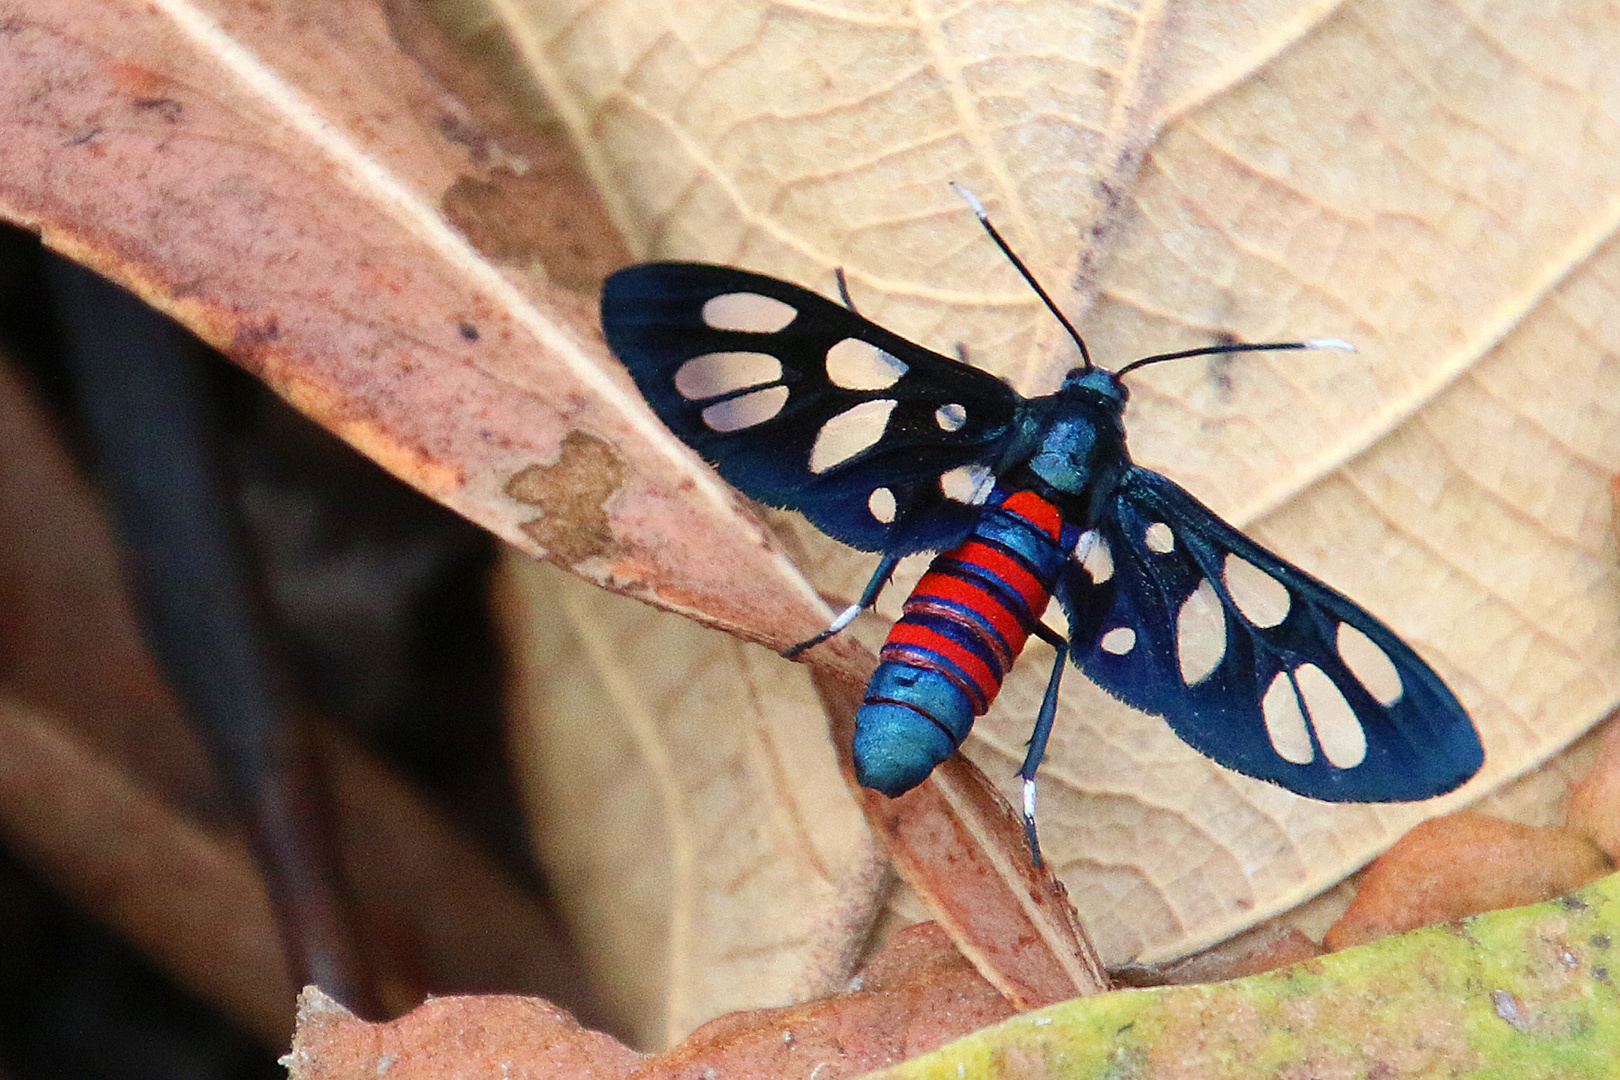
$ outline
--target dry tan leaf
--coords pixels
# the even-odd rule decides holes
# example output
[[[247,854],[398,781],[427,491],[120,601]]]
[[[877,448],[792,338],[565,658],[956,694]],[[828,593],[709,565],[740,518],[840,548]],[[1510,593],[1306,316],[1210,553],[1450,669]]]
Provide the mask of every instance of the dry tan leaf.
[[[1138,383],[1129,419],[1135,451],[1283,554],[1358,597],[1435,663],[1479,721],[1489,757],[1482,779],[1452,798],[1415,806],[1345,807],[1313,803],[1221,771],[1179,743],[1162,724],[1122,709],[1082,679],[1069,678],[1042,788],[1047,843],[1106,958],[1164,958],[1220,938],[1320,890],[1418,822],[1536,765],[1610,709],[1620,689],[1620,612],[1605,485],[1620,463],[1615,207],[1620,205],[1620,90],[1605,74],[1620,37],[1613,11],[1579,4],[1459,11],[1441,4],[1153,5],[1137,10],[1048,4],[836,9],[754,3],[647,5],[631,0],[507,0],[496,5],[638,251],[740,263],[826,289],[834,266],[845,266],[861,311],[943,351],[963,339],[978,362],[1042,390],[1068,362],[1044,317],[944,186],[950,178],[973,185],[1085,326],[1094,354],[1109,362],[1231,334],[1253,340],[1333,334],[1357,341],[1361,354],[1220,361],[1156,368]],[[969,748],[990,775],[1011,778],[1044,680],[1043,647],[1034,647]],[[823,588],[852,595],[871,560],[823,553],[810,561]],[[1140,174],[1129,171],[1136,146],[1150,146]]]
[[[884,866],[839,770],[807,671],[757,647],[705,631],[684,619],[620,598],[608,598],[584,583],[525,559],[505,564],[500,606],[512,645],[514,753],[537,848],[616,1024],[641,1047],[661,1047],[723,1012],[819,997],[842,985],[853,970],[885,878]]]

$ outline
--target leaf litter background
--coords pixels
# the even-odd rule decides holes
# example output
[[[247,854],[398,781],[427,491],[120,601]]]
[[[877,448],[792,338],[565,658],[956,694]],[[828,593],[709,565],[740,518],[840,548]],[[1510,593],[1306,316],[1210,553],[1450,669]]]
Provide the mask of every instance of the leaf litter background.
[[[976,361],[1038,392],[1073,358],[943,182],[955,178],[978,190],[1108,363],[1229,333],[1252,339],[1334,334],[1356,340],[1362,353],[1159,368],[1137,383],[1130,419],[1133,448],[1259,538],[1367,603],[1436,663],[1482,725],[1489,773],[1455,799],[1414,808],[1326,808],[1214,770],[1166,732],[1071,678],[1043,789],[1046,842],[1108,960],[1165,958],[1220,938],[1326,887],[1422,817],[1536,765],[1612,707],[1617,605],[1606,485],[1615,465],[1614,260],[1617,91],[1606,68],[1620,25],[1598,5],[1475,9],[1446,5],[880,6],[602,4],[501,6],[495,13],[636,254],[734,261],[825,289],[842,264],[864,313],[940,350],[964,340]],[[557,266],[466,214],[466,174],[503,175],[498,150],[416,121],[442,106],[398,63],[374,14],[358,5],[325,17],[168,3],[74,24],[66,7],[53,41],[133,33],[124,93],[147,91],[154,69],[197,116],[251,124],[166,130],[142,116],[63,169],[32,171],[20,148],[1,203],[59,245],[142,290],[402,475],[528,550],[547,552],[590,577],[783,645],[815,621],[774,547],[613,382],[587,373],[603,354]],[[526,672],[517,744],[540,847],[624,1024],[650,1044],[728,1008],[784,1001],[836,985],[857,951],[883,876],[820,736],[826,724],[800,667],[537,568],[512,566],[505,597]],[[139,144],[155,130],[157,180],[194,144],[259,159],[263,206],[219,185],[177,209],[176,188],[116,170],[121,135]],[[1044,664],[1035,647],[969,750],[998,778],[1018,757]],[[788,522],[783,540],[828,594],[852,593],[871,564]],[[85,130],[64,76],[46,113],[17,107],[56,153]],[[212,212],[275,220],[278,193],[295,206],[289,235],[209,232]],[[338,282],[362,249],[374,276],[337,298],[300,292],[314,259]],[[401,362],[382,393],[365,362],[402,353],[457,376],[425,392]],[[488,348],[470,365],[432,335],[472,311]],[[278,344],[241,336],[241,321],[261,310],[281,313]],[[449,212],[478,252],[432,230],[433,208]],[[274,191],[283,166],[319,197]],[[5,24],[14,40],[35,27],[18,8]],[[604,456],[629,479],[598,489]],[[171,212],[201,235],[152,229]]]
[[[1254,341],[1330,334],[1355,340],[1361,353],[1237,359],[1159,367],[1137,383],[1128,419],[1134,451],[1272,547],[1356,596],[1432,659],[1476,717],[1488,744],[1487,772],[1460,795],[1420,806],[1332,807],[1215,769],[1168,732],[1072,677],[1042,782],[1044,840],[1106,960],[1161,960],[1214,941],[1325,888],[1420,819],[1532,767],[1612,708],[1617,687],[1615,578],[1607,482],[1616,462],[1615,257],[1620,90],[1601,60],[1620,35],[1612,13],[1587,4],[1538,9],[1371,3],[1244,9],[1224,24],[1211,7],[1146,6],[1137,14],[1101,5],[729,5],[678,9],[603,4],[498,6],[641,255],[701,258],[759,268],[825,290],[841,264],[863,313],[947,353],[955,341],[1027,390],[1048,388],[1071,360],[1044,316],[944,184],[968,183],[1061,298],[1105,364],[1232,334]],[[992,777],[1011,778],[1048,669],[1034,645],[968,749]],[[839,597],[853,595],[870,566],[797,528],[816,582]],[[1133,183],[1128,162],[1150,151]]]

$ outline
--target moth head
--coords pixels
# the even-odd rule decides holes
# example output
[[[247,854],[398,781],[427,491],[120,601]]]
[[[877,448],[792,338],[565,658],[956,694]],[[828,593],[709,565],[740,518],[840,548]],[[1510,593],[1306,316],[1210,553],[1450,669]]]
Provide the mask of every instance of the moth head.
[[[1123,411],[1128,397],[1128,391],[1116,374],[1097,367],[1072,369],[1065,378],[1061,393],[1083,395],[1115,411]]]

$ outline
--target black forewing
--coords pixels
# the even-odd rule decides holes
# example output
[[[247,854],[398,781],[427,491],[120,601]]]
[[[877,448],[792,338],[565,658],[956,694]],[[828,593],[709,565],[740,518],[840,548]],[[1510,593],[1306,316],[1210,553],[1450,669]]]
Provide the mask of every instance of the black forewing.
[[[694,263],[649,263],[614,273],[604,285],[601,313],[607,340],[662,421],[739,489],[764,503],[798,510],[829,535],[863,550],[906,551],[949,547],[970,530],[980,511],[942,496],[939,476],[957,467],[990,459],[1011,431],[1021,397],[995,376],[911,343],[827,299],[790,283],[729,267]],[[749,392],[779,386],[787,388],[787,402],[772,418],[737,431],[714,431],[702,414],[725,395],[689,400],[677,389],[676,374],[689,359],[724,352],[765,353],[781,363],[781,378],[749,387]],[[866,401],[895,400],[882,438],[861,453],[818,474],[809,469],[816,438],[827,421]],[[852,390],[834,384],[826,370],[829,350],[849,337],[871,344],[906,365],[896,383],[880,390]],[[770,333],[716,328],[704,321],[704,304],[716,297],[736,293],[763,295],[786,304],[796,312],[788,326]],[[868,501],[878,487],[893,491],[901,512],[893,527],[874,517]],[[935,411],[952,404],[961,406],[966,418],[957,430],[943,430]]]
[[[1109,547],[1113,574],[1097,585],[1072,561],[1058,590],[1075,626],[1074,660],[1090,678],[1129,705],[1163,716],[1182,740],[1223,765],[1313,798],[1331,801],[1407,801],[1428,798],[1454,789],[1476,773],[1484,757],[1478,736],[1465,711],[1439,677],[1387,627],[1344,596],[1257,545],[1168,479],[1133,465],[1114,495],[1104,501],[1094,526]],[[1298,671],[1303,664],[1314,665],[1332,681],[1354,713],[1366,738],[1365,758],[1348,768],[1333,767],[1308,721],[1314,756],[1301,765],[1281,757],[1268,734],[1262,702],[1278,673]],[[1184,604],[1205,579],[1211,583],[1225,619],[1226,643],[1220,661],[1208,676],[1190,687],[1183,679],[1177,651],[1178,616]],[[1243,616],[1229,589],[1224,570],[1228,553],[1248,562],[1287,589],[1288,613],[1278,624],[1262,628]],[[1341,622],[1359,630],[1386,655],[1400,677],[1402,695],[1386,707],[1358,679],[1341,656],[1337,641]],[[1134,647],[1120,656],[1101,647],[1102,636],[1115,627],[1129,627],[1136,635]],[[1162,553],[1147,545],[1147,529],[1158,521],[1170,526],[1174,547]],[[1310,716],[1302,697],[1295,693],[1301,716]]]

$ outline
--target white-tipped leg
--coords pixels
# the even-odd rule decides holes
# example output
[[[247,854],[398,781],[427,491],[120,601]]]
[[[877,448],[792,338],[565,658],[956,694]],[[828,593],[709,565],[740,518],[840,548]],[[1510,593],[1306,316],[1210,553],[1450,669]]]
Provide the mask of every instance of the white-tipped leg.
[[[1354,352],[1358,351],[1353,344],[1345,340],[1332,338],[1310,339],[1301,343],[1305,349],[1331,349]]]
[[[1026,837],[1036,867],[1042,867],[1044,863],[1038,840],[1036,825],[1036,807],[1037,795],[1035,778],[1031,777],[1023,780],[1023,812]]]
[[[813,637],[786,650],[782,655],[789,659],[794,659],[807,650],[829,639],[847,627],[863,611],[872,606],[900,560],[901,555],[891,552],[884,555],[858,600],[838,615],[828,628]]]
[[[826,632],[828,636],[837,634],[855,620],[864,609],[861,604],[857,603],[849,606],[833,620]]]

